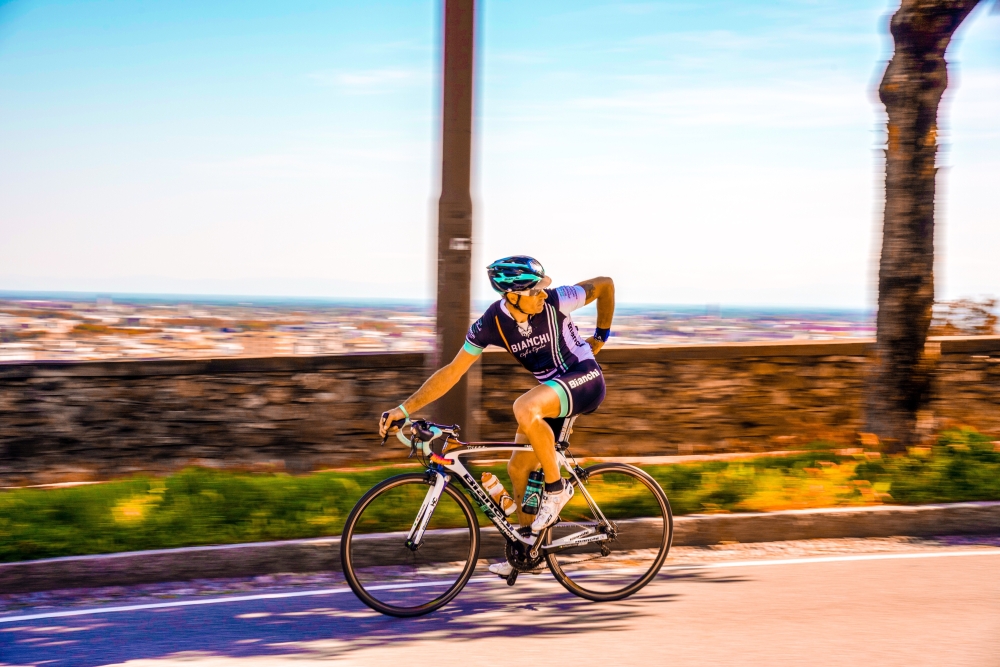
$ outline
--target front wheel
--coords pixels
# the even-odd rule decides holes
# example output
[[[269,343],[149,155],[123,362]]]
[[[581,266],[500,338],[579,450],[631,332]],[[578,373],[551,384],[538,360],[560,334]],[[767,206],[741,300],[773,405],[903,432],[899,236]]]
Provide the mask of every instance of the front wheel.
[[[554,577],[570,592],[591,601],[608,601],[619,600],[635,593],[655,577],[666,559],[672,539],[672,515],[668,499],[656,481],[637,467],[616,463],[601,463],[586,469],[580,484],[576,484],[574,496],[560,513],[560,521],[549,531],[548,540],[550,544],[571,535],[604,534],[611,538],[547,553],[546,558]]]
[[[419,545],[407,544],[407,537],[436,479],[434,474],[410,473],[390,478],[375,486],[363,496],[347,518],[341,540],[341,562],[346,579],[358,598],[372,609],[395,617],[412,617],[430,613],[452,600],[471,578],[477,562],[480,544],[479,527],[472,507],[462,493],[449,485],[444,486]]]

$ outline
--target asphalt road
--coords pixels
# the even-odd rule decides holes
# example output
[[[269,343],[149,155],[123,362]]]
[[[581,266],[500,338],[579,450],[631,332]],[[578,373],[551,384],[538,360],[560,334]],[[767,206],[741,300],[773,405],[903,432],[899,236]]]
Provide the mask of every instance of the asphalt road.
[[[1000,667],[1000,548],[797,559],[737,561],[668,569],[639,595],[618,603],[595,604],[572,597],[548,576],[522,578],[512,590],[497,578],[475,579],[453,603],[436,614],[408,621],[380,616],[361,605],[346,587],[297,591],[218,602],[223,596],[159,603],[177,606],[110,611],[111,606],[80,610],[26,609],[0,617],[0,665],[184,664],[189,665],[463,665],[478,666],[534,664],[606,665],[751,665]]]

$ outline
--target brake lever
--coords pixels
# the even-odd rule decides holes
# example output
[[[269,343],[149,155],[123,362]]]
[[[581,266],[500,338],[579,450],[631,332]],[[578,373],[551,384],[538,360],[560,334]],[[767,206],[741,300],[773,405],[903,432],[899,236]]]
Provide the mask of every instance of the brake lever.
[[[407,420],[404,418],[395,421],[389,424],[385,435],[382,439],[380,446],[384,446],[390,436],[390,430],[393,428],[401,428],[405,425]],[[388,411],[382,414],[383,421],[389,414]]]

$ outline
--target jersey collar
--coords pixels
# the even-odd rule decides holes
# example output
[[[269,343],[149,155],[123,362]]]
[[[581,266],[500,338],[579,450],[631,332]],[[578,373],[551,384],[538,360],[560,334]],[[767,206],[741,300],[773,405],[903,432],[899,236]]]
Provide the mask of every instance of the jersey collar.
[[[522,326],[512,315],[507,309],[506,303],[507,303],[505,298],[501,300],[500,307],[503,312],[511,319],[515,326],[521,329],[522,333],[526,331],[531,332],[531,326],[530,321],[533,316],[528,316],[528,320],[525,322],[526,326]]]
[[[502,298],[500,302],[500,308],[504,314],[516,323],[516,320],[508,310],[506,304],[506,299]]]

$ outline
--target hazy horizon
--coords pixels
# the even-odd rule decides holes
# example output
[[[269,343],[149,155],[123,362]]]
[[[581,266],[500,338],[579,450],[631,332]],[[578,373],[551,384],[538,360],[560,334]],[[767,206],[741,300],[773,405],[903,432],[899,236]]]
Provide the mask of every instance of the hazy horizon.
[[[67,301],[79,303],[108,299],[113,303],[157,304],[171,304],[200,303],[214,305],[289,306],[359,306],[385,307],[396,305],[410,307],[431,308],[434,304],[433,299],[401,299],[370,297],[310,297],[287,295],[188,294],[72,291],[34,291],[0,290],[0,301]],[[874,312],[868,309],[821,307],[805,305],[731,305],[715,303],[644,303],[616,301],[616,309],[620,311],[638,310],[691,312],[702,311],[737,313],[789,313],[796,312],[820,314],[850,313],[858,315],[862,314],[874,316]],[[484,308],[498,297],[487,299],[476,299],[473,303],[473,309],[480,307]],[[584,311],[594,310],[591,304]]]

